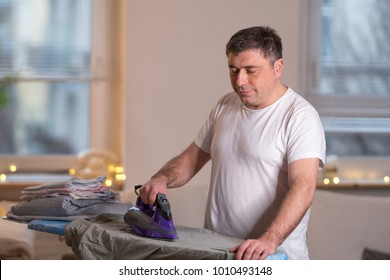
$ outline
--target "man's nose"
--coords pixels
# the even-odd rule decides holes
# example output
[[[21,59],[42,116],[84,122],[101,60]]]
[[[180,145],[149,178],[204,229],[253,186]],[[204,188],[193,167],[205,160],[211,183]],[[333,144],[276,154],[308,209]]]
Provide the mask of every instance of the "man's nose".
[[[247,74],[244,69],[241,69],[237,75],[236,80],[236,85],[238,86],[242,86],[247,84],[248,80]]]

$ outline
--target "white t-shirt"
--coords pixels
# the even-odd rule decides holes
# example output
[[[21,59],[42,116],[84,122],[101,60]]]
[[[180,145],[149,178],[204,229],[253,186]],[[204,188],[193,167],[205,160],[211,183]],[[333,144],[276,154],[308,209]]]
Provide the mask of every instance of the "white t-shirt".
[[[306,100],[289,88],[284,95],[271,105],[263,109],[253,110],[246,108],[235,92],[223,96],[212,110],[208,119],[199,132],[195,140],[196,145],[211,155],[212,166],[209,193],[205,217],[205,227],[221,234],[241,238],[258,238],[265,230],[274,218],[277,210],[289,189],[288,180],[288,164],[296,160],[304,158],[319,158],[321,168],[324,164],[325,152],[325,141],[323,128],[317,112]],[[297,227],[279,248],[288,254],[290,259],[308,259],[306,240],[306,234],[310,211],[308,211]]]

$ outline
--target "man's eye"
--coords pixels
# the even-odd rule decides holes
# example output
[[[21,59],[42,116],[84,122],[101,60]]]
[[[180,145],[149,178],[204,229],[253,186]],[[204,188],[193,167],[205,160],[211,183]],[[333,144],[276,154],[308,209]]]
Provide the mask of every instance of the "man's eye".
[[[238,74],[239,70],[234,68],[230,68],[230,73],[234,75]]]
[[[252,69],[248,69],[246,70],[247,74],[252,74],[256,73],[256,70]]]

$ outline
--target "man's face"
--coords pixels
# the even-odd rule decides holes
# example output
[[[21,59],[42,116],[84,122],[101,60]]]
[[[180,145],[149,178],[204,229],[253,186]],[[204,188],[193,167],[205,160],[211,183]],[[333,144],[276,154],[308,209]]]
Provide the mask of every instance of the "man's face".
[[[279,97],[278,92],[280,84],[280,77],[282,73],[283,65],[283,60],[281,59],[277,60],[273,65],[265,58],[260,50],[252,49],[254,50],[247,50],[235,55],[231,53],[228,56],[228,64],[230,71],[230,78],[233,89],[238,95],[246,107],[250,109],[258,109],[263,108],[273,103]]]

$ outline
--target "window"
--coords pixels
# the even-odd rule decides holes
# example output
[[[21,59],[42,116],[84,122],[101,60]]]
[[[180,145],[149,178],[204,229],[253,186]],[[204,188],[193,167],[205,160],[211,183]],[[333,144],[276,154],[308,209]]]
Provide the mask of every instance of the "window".
[[[3,78],[0,107],[1,123],[0,154],[28,155],[51,154],[75,154],[89,147],[89,98],[91,74],[91,1],[25,1],[0,0],[1,10],[0,39],[0,73]]]
[[[390,19],[387,14],[390,9],[390,1],[384,0],[345,0],[341,1],[333,0],[316,1],[310,1],[310,46],[308,70],[308,93],[307,98],[317,109],[321,116],[326,134],[328,155],[347,156],[390,156],[390,50],[389,46],[390,30]]]
[[[114,106],[118,106],[121,92],[120,85],[120,66],[113,62],[118,50],[113,46],[120,45],[121,16],[115,16],[124,2],[120,0],[109,1],[103,0],[42,0],[38,1],[24,0],[0,0],[0,163],[0,173],[12,163],[28,171],[49,170],[66,170],[72,166],[78,153],[91,148],[100,148],[107,149],[119,154],[120,150],[119,113],[113,113]],[[118,140],[112,140],[113,130],[117,131]],[[112,78],[111,72],[117,73],[116,78]]]

